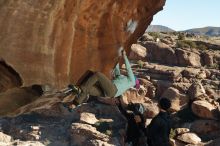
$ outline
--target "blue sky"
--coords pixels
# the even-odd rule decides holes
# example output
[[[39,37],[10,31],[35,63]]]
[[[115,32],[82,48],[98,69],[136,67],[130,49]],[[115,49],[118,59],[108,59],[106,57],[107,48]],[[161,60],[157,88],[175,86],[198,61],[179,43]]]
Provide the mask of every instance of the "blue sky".
[[[151,24],[156,25],[163,25],[171,28],[175,30],[186,30],[186,29],[202,27],[209,26],[213,26],[220,27],[220,0],[166,0],[166,3],[164,9],[155,15]]]

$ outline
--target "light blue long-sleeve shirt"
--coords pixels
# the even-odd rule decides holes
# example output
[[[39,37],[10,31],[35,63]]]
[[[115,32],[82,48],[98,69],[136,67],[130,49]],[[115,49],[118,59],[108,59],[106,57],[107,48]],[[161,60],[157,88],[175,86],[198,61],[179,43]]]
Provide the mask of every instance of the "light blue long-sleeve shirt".
[[[135,77],[131,68],[130,64],[126,55],[122,56],[124,57],[125,64],[127,72],[127,76],[123,75],[121,75],[120,71],[119,64],[117,64],[114,70],[114,73],[116,78],[112,81],[115,85],[117,89],[116,95],[114,97],[120,96],[121,95],[127,90],[135,85]]]

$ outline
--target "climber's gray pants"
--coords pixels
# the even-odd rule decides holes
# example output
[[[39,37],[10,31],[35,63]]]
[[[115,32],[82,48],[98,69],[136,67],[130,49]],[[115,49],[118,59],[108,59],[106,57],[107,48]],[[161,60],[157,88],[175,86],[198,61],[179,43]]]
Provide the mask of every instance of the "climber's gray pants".
[[[82,93],[78,96],[80,97],[76,97],[75,101],[80,104],[87,98],[87,94],[91,95],[92,96],[103,96],[114,97],[117,91],[117,89],[115,85],[114,85],[110,79],[109,79],[103,74],[99,72],[97,72],[94,74],[82,85],[79,87],[82,89]]]

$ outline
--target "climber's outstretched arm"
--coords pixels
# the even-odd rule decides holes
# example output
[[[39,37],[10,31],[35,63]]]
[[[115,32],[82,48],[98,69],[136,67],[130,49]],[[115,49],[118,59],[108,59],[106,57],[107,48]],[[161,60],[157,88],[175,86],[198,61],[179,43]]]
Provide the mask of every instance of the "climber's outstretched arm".
[[[131,66],[128,59],[125,51],[123,51],[123,56],[125,64],[128,77],[128,79],[132,81],[132,84],[133,82],[135,86],[135,77],[131,68]]]

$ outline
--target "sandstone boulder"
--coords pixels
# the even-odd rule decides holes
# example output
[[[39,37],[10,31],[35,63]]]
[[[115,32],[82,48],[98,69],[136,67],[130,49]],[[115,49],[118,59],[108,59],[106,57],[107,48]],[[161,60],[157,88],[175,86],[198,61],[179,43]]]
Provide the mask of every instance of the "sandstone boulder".
[[[172,48],[167,45],[163,43],[148,42],[144,44],[144,46],[147,50],[148,54],[147,52],[147,59],[151,61],[155,61],[159,63],[173,65],[177,64],[177,59],[175,53],[175,52]]]
[[[147,52],[145,47],[144,47],[139,44],[132,44],[131,49],[131,51],[129,55],[129,58],[133,60],[138,60],[143,59],[147,56]]]
[[[171,107],[170,109],[175,112],[176,112],[182,109],[187,107],[188,106],[189,98],[186,94],[180,93],[179,90],[172,87],[168,88],[162,95],[163,98],[168,98],[171,102]]]
[[[120,112],[116,106],[112,106],[93,102],[87,103],[80,106],[72,110],[71,112],[65,108],[61,102],[57,102],[53,98],[51,101],[45,100],[36,103],[40,104],[31,110],[27,110],[27,106],[24,111],[25,114],[20,114],[16,117],[10,117],[0,118],[0,130],[9,135],[14,139],[20,139],[24,141],[27,146],[28,141],[37,141],[43,145],[48,145],[48,141],[52,145],[67,146],[72,145],[86,137],[91,140],[87,144],[92,146],[101,145],[121,145],[122,139],[120,132],[120,129],[125,130],[126,128],[126,119]],[[43,103],[47,101],[52,103]],[[70,128],[72,124],[72,130]]]
[[[32,141],[25,141],[15,140],[14,142],[8,143],[1,143],[0,141],[0,145],[5,146],[13,146],[11,145],[16,146],[47,146],[41,143],[42,142]]]
[[[179,81],[182,76],[181,71],[182,73],[182,69],[177,67],[175,68],[165,65],[162,65],[154,64],[152,65],[145,65],[145,68],[148,70],[145,70],[145,73],[149,75],[152,79],[163,80],[175,81]]]
[[[173,83],[173,87],[177,89],[181,92],[183,93],[187,93],[188,90],[191,85],[191,83],[177,82],[175,83]]]
[[[199,117],[209,119],[215,119],[213,113],[213,112],[216,108],[211,104],[208,102],[204,100],[196,100],[198,101],[194,101],[192,104],[191,109],[192,107],[192,112]]]
[[[189,66],[200,67],[201,65],[201,61],[200,54],[190,51],[185,50],[178,48],[177,50],[176,48],[176,52],[175,50],[178,60],[178,65],[183,66]]]
[[[141,85],[140,86],[140,87],[137,92],[138,96],[143,96],[143,97],[147,96],[147,89]]]
[[[203,79],[207,78],[207,72],[204,70],[192,68],[187,68],[182,71],[182,76],[187,78],[188,79],[195,79],[193,78]]]
[[[212,99],[215,99],[217,102],[218,98],[219,96],[220,98],[220,92],[217,90],[212,89],[212,85],[211,87],[209,83],[208,85],[204,86],[205,91],[208,97]],[[218,96],[218,94],[219,94],[219,95]]]
[[[120,133],[120,129],[124,130],[126,125],[126,121],[123,116],[123,115],[120,114],[120,112],[117,107],[101,104],[86,104],[82,106],[81,106],[77,109],[76,109],[78,113],[81,113],[81,121],[84,123],[77,123],[77,122],[72,124],[71,137],[73,145],[89,145],[93,146],[104,145],[110,145],[108,146],[115,145],[121,145],[121,141],[122,137]],[[86,121],[86,118],[82,119],[82,113],[88,115],[88,114],[93,117],[94,120],[89,122],[90,121]],[[95,114],[96,118],[94,118]]]
[[[5,143],[10,143],[12,141],[12,137],[3,133],[4,132],[0,132],[0,142]]]
[[[200,97],[201,98],[205,97],[206,95],[205,89],[204,89],[203,85],[199,82],[195,82],[189,87],[188,92],[188,94],[191,99],[192,100]]]
[[[46,97],[42,97],[33,102],[22,107],[11,113],[10,116],[16,116],[24,114],[37,113],[44,116],[50,116],[57,117],[66,116],[70,116],[72,117],[70,112],[63,106],[62,101],[62,100],[57,97],[51,96],[53,97],[50,96]]]
[[[123,98],[126,99],[127,102],[138,103],[143,103],[148,100],[145,96],[138,94],[138,91],[135,89],[131,89],[127,91],[123,94]]]
[[[22,84],[22,80],[18,73],[11,67],[5,63],[5,62],[1,60],[1,56],[0,58],[0,79],[1,77],[0,84],[0,92],[3,92],[7,90],[8,89],[16,87],[20,87]]]
[[[73,123],[72,126],[71,131],[72,135],[71,133],[72,144],[74,145],[78,145],[95,146],[103,145],[110,146],[116,145],[120,142],[116,143],[112,143],[111,140],[111,139],[108,135],[101,133],[100,132],[96,130],[96,128],[90,125],[77,123]],[[111,143],[113,144],[110,144]]]
[[[195,145],[200,143],[201,141],[201,140],[196,134],[192,133],[185,133],[183,134],[178,136],[177,139],[184,142],[188,144],[195,144]]]
[[[0,132],[0,145],[3,146],[13,146],[11,145],[15,146],[13,145],[20,146],[45,146],[45,145],[39,142],[35,141],[22,141],[18,139],[14,140],[11,136],[8,135],[3,133],[4,132]]]
[[[175,131],[176,135],[180,135],[186,133],[190,131],[190,129],[186,128],[176,128]]]
[[[148,80],[141,78],[139,78],[140,84],[141,85],[146,89],[146,95],[144,96],[151,98],[151,99],[155,97],[155,93],[156,89],[152,82],[151,82]]]
[[[24,146],[25,145],[34,145],[34,146],[38,144],[39,146],[48,145],[48,142],[53,145],[65,146],[69,145],[69,139],[67,135],[70,135],[68,131],[69,129],[70,123],[72,119],[65,118],[65,121],[63,118],[62,120],[58,118],[50,117],[46,117],[35,114],[30,114],[32,115],[23,115],[18,117],[12,118],[6,118],[4,123],[1,122],[2,130],[15,139],[15,141],[12,141],[9,145],[11,144]],[[40,129],[37,129],[33,128],[38,124],[39,128]],[[17,140],[21,140],[23,141],[18,141],[18,145],[16,141]],[[32,141],[37,141],[35,142],[30,142]]]
[[[214,62],[213,57],[214,55],[213,54],[208,52],[205,52],[202,54],[203,64],[209,66],[213,66]]]
[[[80,122],[83,122],[89,124],[95,124],[97,121],[98,123],[98,121],[94,114],[85,112],[84,112],[80,114]]]
[[[14,88],[10,89],[5,92],[0,93],[0,116],[4,116],[11,113],[16,111],[17,109],[34,101],[40,97],[39,93],[34,90],[30,87],[23,87],[21,88]]]
[[[154,41],[154,38],[150,35],[148,33],[144,33],[139,39],[138,41],[141,42],[150,41]]]
[[[160,39],[161,42],[170,46],[174,45],[173,44],[173,41],[171,37],[168,37]]]

